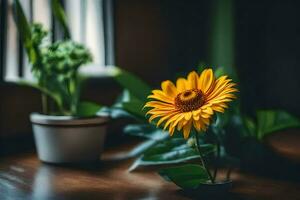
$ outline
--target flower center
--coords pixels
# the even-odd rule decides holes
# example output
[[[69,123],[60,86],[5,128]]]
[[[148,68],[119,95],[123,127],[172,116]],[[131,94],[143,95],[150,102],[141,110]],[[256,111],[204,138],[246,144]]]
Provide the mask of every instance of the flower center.
[[[200,90],[194,89],[190,90],[187,90],[183,92],[178,94],[175,99],[175,107],[181,111],[182,112],[188,112],[194,110],[196,110],[202,106],[204,102],[204,97],[203,93]]]

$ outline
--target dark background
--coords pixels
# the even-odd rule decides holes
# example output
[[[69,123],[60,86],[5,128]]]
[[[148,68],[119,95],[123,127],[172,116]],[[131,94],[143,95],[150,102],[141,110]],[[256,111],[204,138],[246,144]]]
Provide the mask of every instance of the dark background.
[[[275,108],[284,109],[300,117],[300,96],[299,91],[300,81],[299,76],[300,18],[300,1],[283,0],[279,1],[253,0],[214,0],[210,1],[194,0],[114,0],[115,37],[115,64],[138,75],[156,88],[162,80],[173,79],[179,73],[194,70],[201,61],[209,65],[234,66],[239,75],[242,104],[244,112],[252,113],[259,108]],[[0,137],[6,139],[18,137],[26,138],[31,135],[31,127],[28,117],[30,112],[40,110],[40,98],[38,92],[31,89],[5,83],[1,83],[0,112]],[[82,98],[92,100],[109,105],[113,103],[114,98],[118,95],[120,88],[113,80],[105,80],[92,81],[87,87]]]
[[[226,58],[222,59],[213,59],[213,51],[218,51],[233,58],[230,64],[237,69],[240,79],[240,87],[242,95],[243,107],[248,113],[258,108],[278,108],[287,110],[300,117],[300,96],[299,92],[300,86],[299,69],[300,61],[299,57],[300,37],[300,15],[299,11],[300,1],[266,1],[262,0],[218,1],[208,1],[192,0],[186,1],[174,0],[154,1],[124,0],[126,1],[116,1],[116,60],[118,65],[134,72],[156,86],[162,80],[174,77],[177,72],[193,70],[201,61],[211,65],[228,65]],[[227,29],[230,24],[225,21],[218,30],[220,35],[232,34],[231,43],[226,43],[228,36],[214,37],[214,16],[221,12],[221,19],[227,14],[218,9],[228,9],[228,4],[231,4],[232,30]],[[220,49],[211,49],[215,39],[226,40],[221,42]],[[233,51],[229,56],[228,51]],[[218,6],[221,2],[223,7]]]

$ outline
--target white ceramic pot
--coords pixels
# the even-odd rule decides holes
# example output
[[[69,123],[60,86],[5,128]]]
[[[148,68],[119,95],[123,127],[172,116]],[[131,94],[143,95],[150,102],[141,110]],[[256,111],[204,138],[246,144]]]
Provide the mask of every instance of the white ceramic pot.
[[[108,118],[106,117],[80,118],[76,118],[69,116],[51,116],[34,113],[29,116],[32,123],[36,147],[39,159],[44,162],[53,163],[65,163],[88,162],[98,161],[102,152],[106,133],[106,129]]]

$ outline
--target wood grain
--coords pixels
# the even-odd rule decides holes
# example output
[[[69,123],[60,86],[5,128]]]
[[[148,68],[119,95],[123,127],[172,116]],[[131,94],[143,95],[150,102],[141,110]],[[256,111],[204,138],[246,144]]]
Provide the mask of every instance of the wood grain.
[[[107,150],[102,157],[102,162],[87,165],[75,166],[58,166],[45,164],[38,161],[36,155],[32,153],[5,158],[0,161],[0,200],[13,199],[20,199],[24,200],[29,199],[35,200],[52,199],[66,200],[89,199],[113,200],[138,199],[166,199],[179,200],[192,199],[193,197],[186,196],[183,192],[174,185],[163,180],[157,175],[153,169],[149,170],[140,170],[136,172],[130,173],[127,170],[133,160],[120,160],[116,159],[117,155],[127,150],[131,145],[127,145],[113,149]],[[234,187],[229,199],[264,200],[281,200],[285,199],[289,200],[300,199],[300,183],[268,179],[238,172],[233,173]]]

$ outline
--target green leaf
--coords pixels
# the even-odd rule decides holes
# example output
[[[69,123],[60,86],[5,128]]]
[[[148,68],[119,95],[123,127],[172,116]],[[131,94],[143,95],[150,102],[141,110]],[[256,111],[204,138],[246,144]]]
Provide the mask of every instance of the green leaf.
[[[20,0],[14,0],[13,5],[13,16],[14,18],[18,29],[21,34],[20,33],[21,38],[25,41],[31,40],[31,30],[28,22],[25,15],[22,7],[19,1]]]
[[[62,102],[61,96],[58,94],[48,90],[47,88],[42,87],[36,83],[34,82],[29,81],[21,79],[16,82],[17,84],[25,86],[34,88],[38,90],[49,97],[56,103],[58,107],[61,112],[64,112]]]
[[[134,147],[130,152],[127,153],[125,157],[129,158],[138,156],[142,154],[150,149],[155,145],[163,140],[168,139],[169,135],[167,132],[157,128],[149,124],[130,124],[132,125],[127,125],[124,129],[124,133],[129,135],[141,137],[149,139]]]
[[[207,67],[208,69],[208,64],[202,61],[200,62],[199,63],[197,67],[198,74],[199,73],[200,73],[206,69]]]
[[[67,19],[64,10],[61,5],[59,1],[60,0],[51,0],[51,5],[52,11],[54,15],[57,19],[58,21],[61,25],[64,31],[64,35],[65,39],[70,39],[71,37],[69,29],[67,23]]]
[[[31,29],[29,24],[27,20],[22,7],[19,1],[20,0],[14,0],[13,5],[13,15],[19,34],[20,37],[23,43],[30,61],[31,63],[35,63],[36,61],[36,53],[32,45],[31,34]]]
[[[251,136],[255,136],[257,131],[257,129],[255,121],[249,117],[244,117],[243,120],[243,122],[248,131],[250,137]]]
[[[148,124],[129,124],[131,125],[127,125],[124,129],[124,133],[130,135],[141,137],[154,140],[162,140],[168,137],[169,137],[169,133],[166,131],[162,131],[164,130],[155,127],[155,126]]]
[[[175,164],[183,162],[197,158],[199,158],[199,155],[196,149],[187,145],[186,140],[177,138],[175,139],[171,138],[162,142],[158,142],[150,148],[146,150],[142,156],[134,162],[132,166],[130,167],[130,171],[134,170],[135,169],[140,166],[158,165],[171,164]],[[202,152],[205,156],[215,151],[215,146],[210,144],[202,144],[201,147]]]
[[[150,149],[146,152],[145,151],[144,157],[149,157],[166,153],[173,151],[174,151],[188,148],[193,149],[187,145],[187,140],[183,139],[176,138],[169,138],[168,140],[158,143],[157,144],[157,145]]]
[[[186,164],[186,165],[175,167],[166,168],[159,171],[159,174],[168,181],[172,181],[174,183],[178,186],[184,189],[193,189],[198,187],[200,183],[206,183],[209,179],[209,177],[207,173],[203,167],[198,165],[192,164]]]
[[[143,120],[144,121],[146,120],[145,116],[145,112],[143,110],[144,103],[142,101],[136,100],[134,101],[126,102],[122,103],[122,108],[126,111],[133,115],[139,119]]]
[[[300,127],[300,121],[299,119],[284,111],[266,110],[261,110],[257,112],[257,139],[261,140],[266,136],[277,131],[283,130],[284,129]]]
[[[142,157],[143,165],[154,165],[169,164],[173,164],[182,162],[194,159],[199,157],[197,150],[186,146],[187,145],[182,145],[174,148],[169,151],[168,151],[155,154],[151,154],[147,153]],[[211,149],[206,149],[208,148],[202,146],[202,147],[204,151],[204,155],[206,155],[214,151]],[[204,147],[206,150],[205,152]]]
[[[124,89],[121,94],[120,94],[116,100],[115,105],[113,106],[117,106],[125,102],[128,102],[138,100],[137,98],[132,95],[129,91],[130,90]]]
[[[119,84],[130,92],[130,93],[141,101],[145,101],[147,96],[149,95],[151,91],[151,87],[141,79],[135,75],[125,70],[119,69],[121,68],[117,68],[116,67],[115,72],[113,75],[115,79]]]
[[[106,112],[110,113],[111,117],[115,119],[118,118],[131,118],[133,117],[144,122],[146,121],[145,115],[145,111],[143,111],[144,102],[143,102],[134,96],[126,89],[125,89],[117,99],[115,104],[109,108],[106,108]]]
[[[117,107],[109,107],[105,106],[101,108],[99,112],[108,115],[113,119],[126,118],[135,118],[134,116],[121,108]]]
[[[84,117],[88,117],[95,116],[97,112],[101,109],[101,106],[95,103],[91,102],[80,102],[77,109],[77,116]]]
[[[152,140],[150,139],[148,140],[147,140],[141,143],[135,147],[130,151],[128,152],[126,156],[127,158],[131,158],[134,157],[139,156],[149,149],[153,146],[157,144],[160,141],[156,140]],[[130,170],[128,171],[131,171],[135,169],[139,164],[140,163],[136,161],[140,159],[139,157],[135,162],[136,163],[132,165]],[[138,164],[135,166],[133,165]]]
[[[222,77],[220,76],[226,75],[226,71],[224,67],[217,67],[214,73],[214,74],[216,77],[217,78]]]

